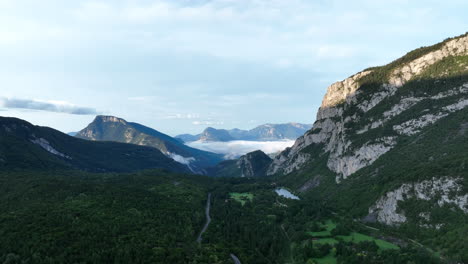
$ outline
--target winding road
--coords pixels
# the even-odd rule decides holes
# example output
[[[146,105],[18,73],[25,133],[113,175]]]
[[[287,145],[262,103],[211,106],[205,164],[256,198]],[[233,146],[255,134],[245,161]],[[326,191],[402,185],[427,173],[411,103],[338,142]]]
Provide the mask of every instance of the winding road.
[[[211,201],[211,193],[208,194],[208,195],[206,207],[205,213],[206,217],[206,222],[199,235],[196,241],[199,243],[201,243],[202,239],[202,236],[204,232],[206,232],[207,229],[211,221],[210,213]]]
[[[206,222],[197,238],[196,242],[197,242],[200,244],[202,241],[202,237],[203,233],[205,233],[208,227],[211,222],[210,212],[211,204],[211,193],[208,193],[208,195],[206,207],[205,212],[206,218]],[[231,253],[230,256],[234,262],[236,264],[241,264],[240,259],[239,261],[238,257]]]
[[[231,253],[230,255],[235,264],[241,264],[240,260],[235,255]]]

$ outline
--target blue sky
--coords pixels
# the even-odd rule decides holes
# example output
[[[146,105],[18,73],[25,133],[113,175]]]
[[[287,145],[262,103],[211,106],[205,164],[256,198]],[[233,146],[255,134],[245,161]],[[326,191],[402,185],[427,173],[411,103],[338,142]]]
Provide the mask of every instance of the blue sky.
[[[263,123],[303,122],[312,123],[327,87],[332,83],[345,78],[367,67],[385,64],[411,50],[422,46],[434,44],[448,37],[459,35],[468,31],[468,2],[459,0],[435,1],[390,1],[368,0],[346,1],[276,0],[128,0],[124,1],[0,0],[0,115],[18,117],[40,125],[50,126],[63,131],[75,131],[84,127],[98,114],[114,115],[150,126],[171,135],[199,132],[207,126],[222,128],[250,128]]]

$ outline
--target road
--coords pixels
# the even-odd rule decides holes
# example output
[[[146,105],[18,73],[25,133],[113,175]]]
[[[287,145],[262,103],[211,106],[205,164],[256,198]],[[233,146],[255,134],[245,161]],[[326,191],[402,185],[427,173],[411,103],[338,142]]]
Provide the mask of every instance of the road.
[[[196,241],[199,243],[201,243],[203,234],[207,229],[211,221],[210,213],[211,201],[211,193],[208,194],[208,195],[206,207],[205,213],[206,215],[206,222],[199,235]]]
[[[211,222],[210,212],[211,204],[211,193],[208,194],[208,195],[206,207],[205,212],[206,218],[206,222],[201,231],[196,241],[201,244],[203,232],[207,232],[206,231],[208,227]],[[230,256],[234,262],[236,264],[241,264],[240,259],[239,261],[238,257],[231,253]]]
[[[231,253],[230,255],[235,264],[241,264],[240,260],[235,255]]]

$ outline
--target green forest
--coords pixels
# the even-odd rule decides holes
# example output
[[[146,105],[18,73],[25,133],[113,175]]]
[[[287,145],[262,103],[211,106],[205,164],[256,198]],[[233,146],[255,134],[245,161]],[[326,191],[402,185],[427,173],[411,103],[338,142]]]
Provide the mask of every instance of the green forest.
[[[210,178],[203,176],[176,174],[163,170],[151,170],[137,173],[117,174],[95,174],[72,170],[68,171],[17,171],[0,173],[0,193],[2,201],[0,211],[0,263],[233,263],[229,254],[234,254],[244,263],[438,263],[443,260],[436,253],[421,245],[410,243],[390,230],[379,230],[365,226],[342,215],[338,216],[323,202],[305,197],[300,200],[291,200],[277,195],[274,190],[276,182],[272,179]],[[208,192],[212,193],[211,223],[200,244],[195,241],[205,221],[205,207]]]

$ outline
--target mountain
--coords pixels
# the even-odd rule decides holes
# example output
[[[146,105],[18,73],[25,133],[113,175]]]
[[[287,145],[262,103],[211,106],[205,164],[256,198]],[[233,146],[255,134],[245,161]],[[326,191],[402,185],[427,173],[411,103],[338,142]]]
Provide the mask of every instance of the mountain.
[[[199,140],[202,141],[226,141],[237,140],[260,141],[294,140],[305,133],[305,132],[311,128],[311,125],[295,123],[289,123],[285,124],[265,124],[250,130],[233,129],[229,130],[209,128],[205,129],[201,134],[196,135],[184,134],[175,137],[185,142],[190,142]]]
[[[0,117],[0,166],[1,170],[20,169],[77,169],[94,172],[127,172],[155,168],[161,168],[178,172],[188,172],[187,168],[167,157],[154,148],[111,142],[93,142],[72,137],[53,129],[46,127],[35,126],[23,120],[12,118]]]
[[[370,68],[329,86],[312,129],[296,140],[295,144],[275,157],[268,169],[267,175],[282,175],[282,182],[299,191],[318,196],[332,204],[338,212],[346,212],[356,219],[389,226],[441,249],[448,246],[446,239],[452,239],[459,246],[466,242],[468,213],[468,34],[459,37],[448,39],[436,45],[417,49],[384,66]]]
[[[311,128],[311,125],[306,124],[294,123],[289,123],[285,124],[267,124],[259,126],[253,129],[248,131],[247,135],[243,138],[250,140],[266,141],[283,140],[287,139],[294,140],[301,136],[308,130]]]
[[[384,66],[369,68],[333,85],[328,88],[312,128],[296,140],[294,145],[274,157],[265,172],[280,184],[305,195],[310,195],[324,202],[340,215],[346,215],[354,219],[386,228],[420,241],[452,257],[467,249],[468,221],[468,39],[466,35],[449,39],[434,46],[419,48]],[[225,175],[238,175],[241,160],[218,164],[217,171]],[[257,166],[264,166],[263,161]]]
[[[179,135],[178,134],[175,138],[179,140],[181,142],[191,142],[199,140],[200,135],[183,134]]]
[[[207,127],[199,136],[197,140],[204,141],[219,141],[223,142],[235,140],[229,133],[229,131],[222,129],[215,129],[211,127]]]
[[[220,163],[216,166],[208,169],[208,175],[216,177],[260,177],[265,176],[268,168],[272,161],[272,159],[262,151],[258,150],[253,152],[248,153],[242,156],[236,160],[227,160]]]
[[[204,173],[204,168],[215,165],[222,160],[222,156],[217,154],[196,149],[187,146],[178,140],[151,128],[116,117],[110,116],[97,116],[94,121],[81,131],[77,133],[76,137],[94,141],[111,141],[127,143],[136,145],[152,147],[157,149],[178,162],[187,166],[195,173]]]

